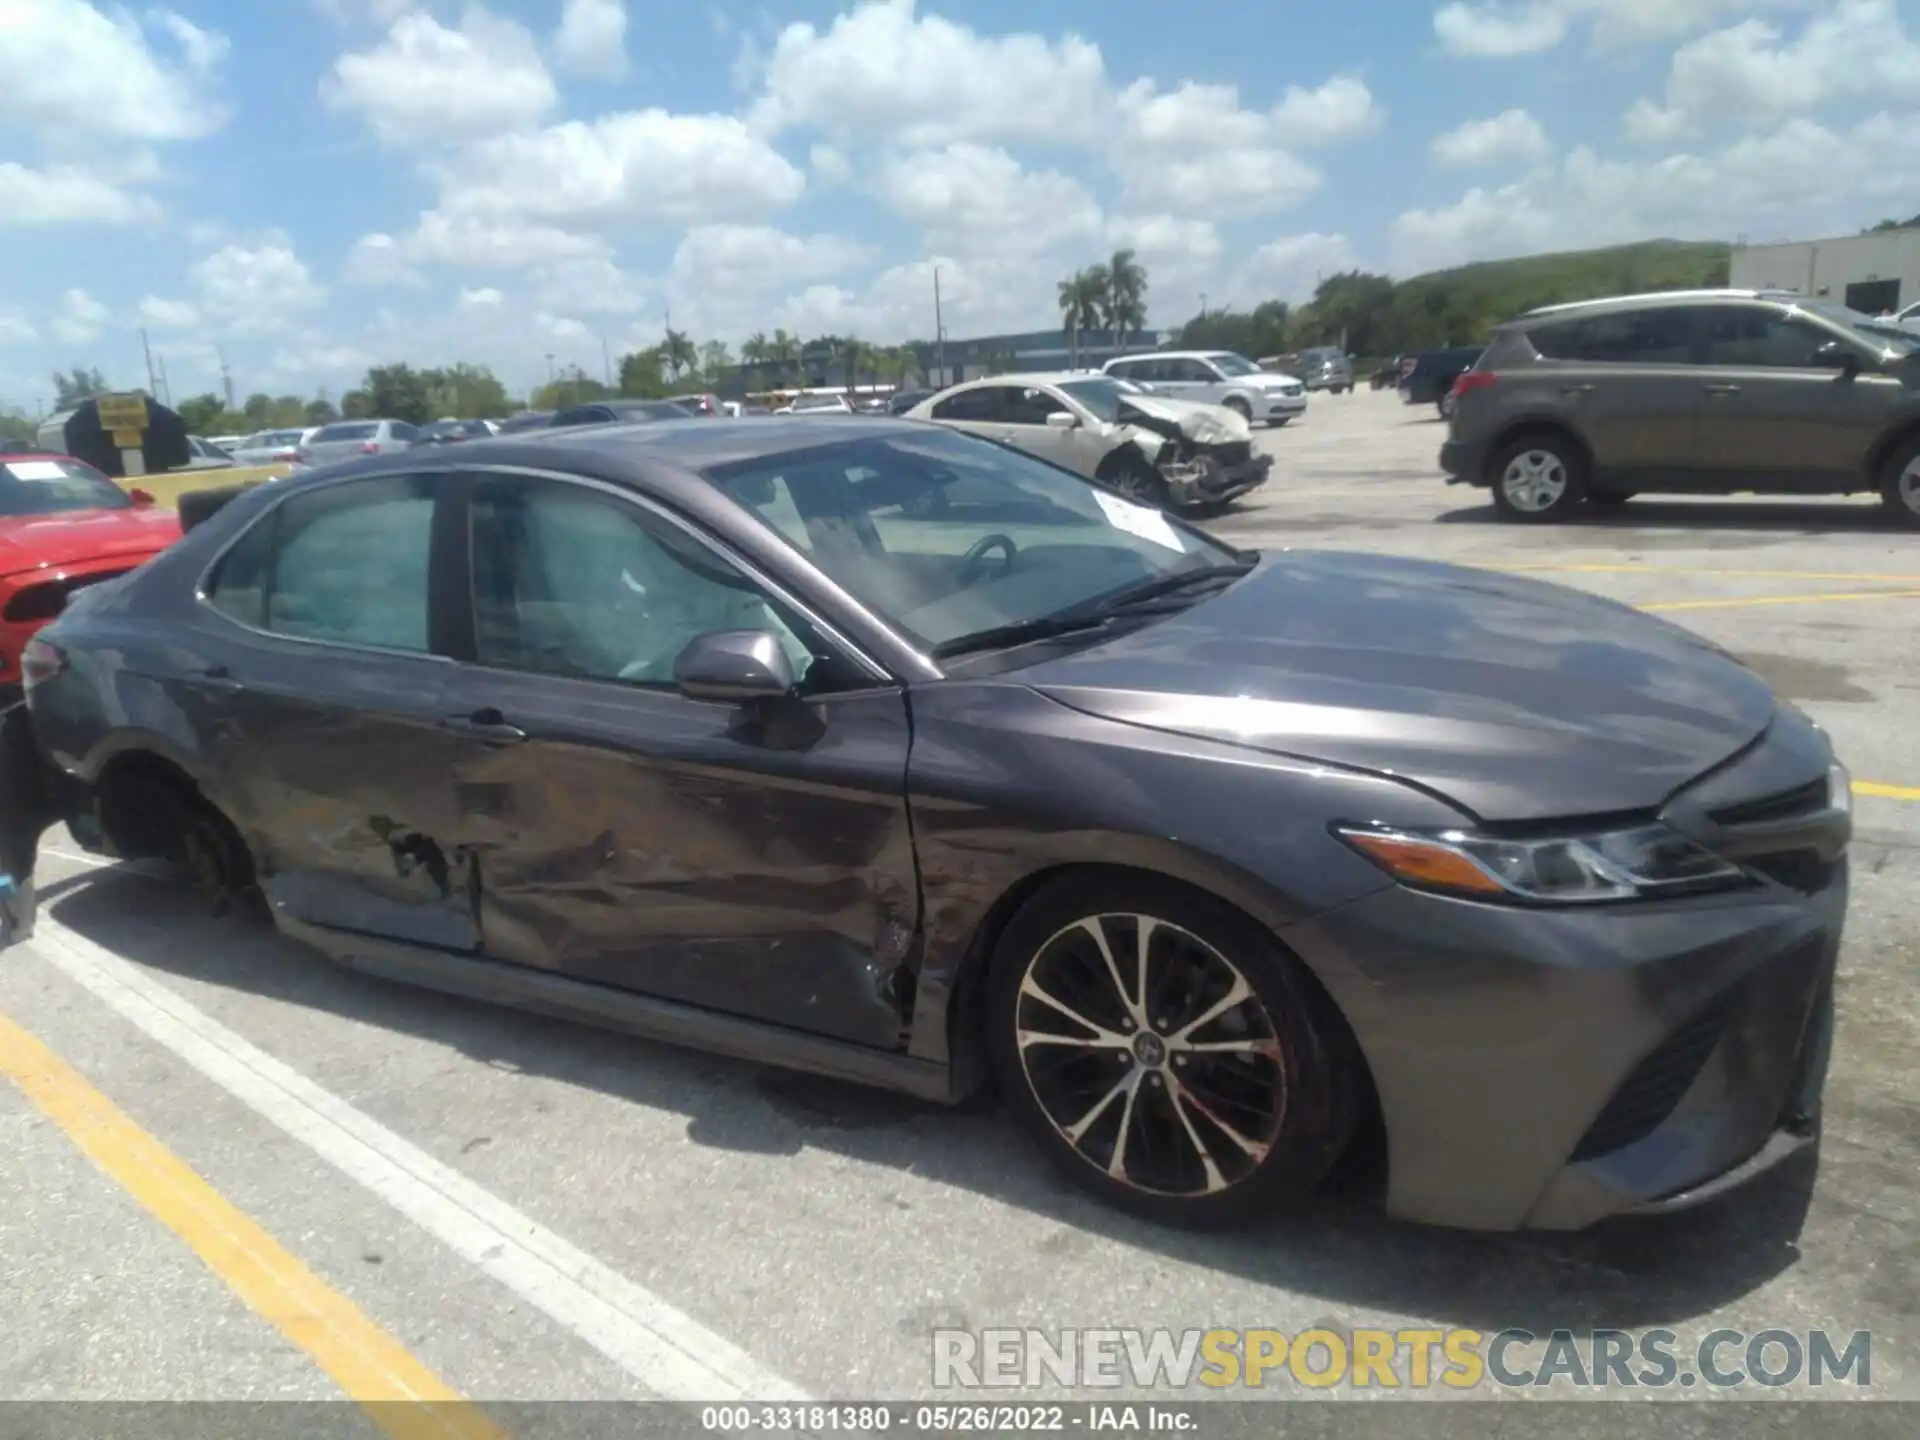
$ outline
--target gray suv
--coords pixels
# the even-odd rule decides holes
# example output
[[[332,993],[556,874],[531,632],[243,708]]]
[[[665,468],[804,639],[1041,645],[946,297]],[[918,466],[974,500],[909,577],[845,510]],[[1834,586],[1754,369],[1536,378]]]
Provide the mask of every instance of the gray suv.
[[[1439,458],[1450,482],[1488,487],[1503,518],[1539,522],[1566,519],[1584,506],[1617,506],[1639,493],[1815,495],[1877,491],[1897,520],[1920,526],[1920,336],[1830,302],[1782,292],[1715,290],[1624,297],[1537,309],[1499,327],[1478,362],[1453,383],[1450,431]]]

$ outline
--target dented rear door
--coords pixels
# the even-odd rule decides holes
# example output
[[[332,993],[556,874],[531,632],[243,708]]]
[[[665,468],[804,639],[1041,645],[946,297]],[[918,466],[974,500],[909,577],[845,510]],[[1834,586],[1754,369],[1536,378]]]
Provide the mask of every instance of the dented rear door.
[[[450,661],[436,654],[432,546],[442,476],[373,476],[296,494],[269,512],[226,553],[209,580],[209,604],[238,623],[223,645],[205,652],[215,662],[194,679],[218,715],[217,753],[223,799],[254,847],[268,901],[288,920],[460,953],[475,950],[478,935],[466,863],[447,839],[454,827],[447,776],[462,752],[459,735],[447,727]]]

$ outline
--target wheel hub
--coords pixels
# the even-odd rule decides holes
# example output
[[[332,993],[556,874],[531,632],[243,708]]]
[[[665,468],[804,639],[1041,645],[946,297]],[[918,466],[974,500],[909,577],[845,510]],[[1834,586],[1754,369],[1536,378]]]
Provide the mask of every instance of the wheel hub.
[[[1135,1035],[1131,1048],[1135,1061],[1142,1067],[1157,1069],[1163,1067],[1167,1058],[1167,1047],[1159,1035],[1148,1031]]]

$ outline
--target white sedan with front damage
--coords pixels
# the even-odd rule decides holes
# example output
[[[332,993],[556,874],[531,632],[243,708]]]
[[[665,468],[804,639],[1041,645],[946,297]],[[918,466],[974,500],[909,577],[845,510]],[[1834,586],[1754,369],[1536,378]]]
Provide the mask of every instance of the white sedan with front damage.
[[[929,420],[1007,444],[1101,482],[1145,503],[1178,508],[1223,502],[1266,483],[1273,458],[1255,452],[1251,424],[1231,409],[1148,394],[1130,383],[1094,372],[1004,375],[963,383],[940,392],[907,412],[910,418]]]

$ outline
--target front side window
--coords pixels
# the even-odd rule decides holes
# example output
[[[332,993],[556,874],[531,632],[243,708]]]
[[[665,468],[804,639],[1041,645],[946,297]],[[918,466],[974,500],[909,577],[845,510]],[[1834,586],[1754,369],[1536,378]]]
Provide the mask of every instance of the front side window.
[[[90,509],[127,509],[132,504],[128,496],[108,478],[81,461],[62,456],[49,456],[42,458],[24,458],[0,462],[0,516],[29,516]]]
[[[1704,312],[1702,321],[1705,364],[1725,367],[1810,369],[1818,366],[1817,351],[1832,338],[1831,334],[1810,324],[1761,307],[1725,307]]]
[[[599,423],[611,419],[611,413],[598,406],[579,406],[560,411],[552,418],[551,426],[558,427]]]
[[[1232,353],[1223,353],[1207,357],[1208,362],[1221,373],[1230,377],[1254,375],[1261,373],[1257,365],[1243,357]],[[1317,358],[1313,352],[1308,352],[1307,358]]]
[[[347,482],[294,495],[256,522],[227,553],[208,584],[207,599],[215,609],[253,627],[293,638],[422,653],[428,652],[429,579],[434,483],[431,477],[400,476]]]
[[[917,644],[934,647],[998,627],[1036,620],[1163,575],[1235,563],[1236,554],[1156,512],[1121,501],[1063,470],[967,434],[933,428],[923,432],[843,441],[712,468],[706,477],[778,533],[788,534],[793,510],[807,531],[803,551],[825,574]]]
[[[345,422],[325,426],[313,436],[313,443],[331,443],[372,439],[377,434],[378,424],[371,422]]]
[[[671,524],[612,496],[567,482],[489,476],[478,485],[470,511],[476,654],[481,665],[582,679],[670,687],[677,656],[699,635],[726,630],[767,630],[779,637],[803,686],[825,646],[802,637],[804,622],[787,614],[734,566]]]
[[[998,402],[1001,387],[979,387],[944,397],[933,406],[932,417],[938,420],[958,422],[989,423],[1002,419]]]

